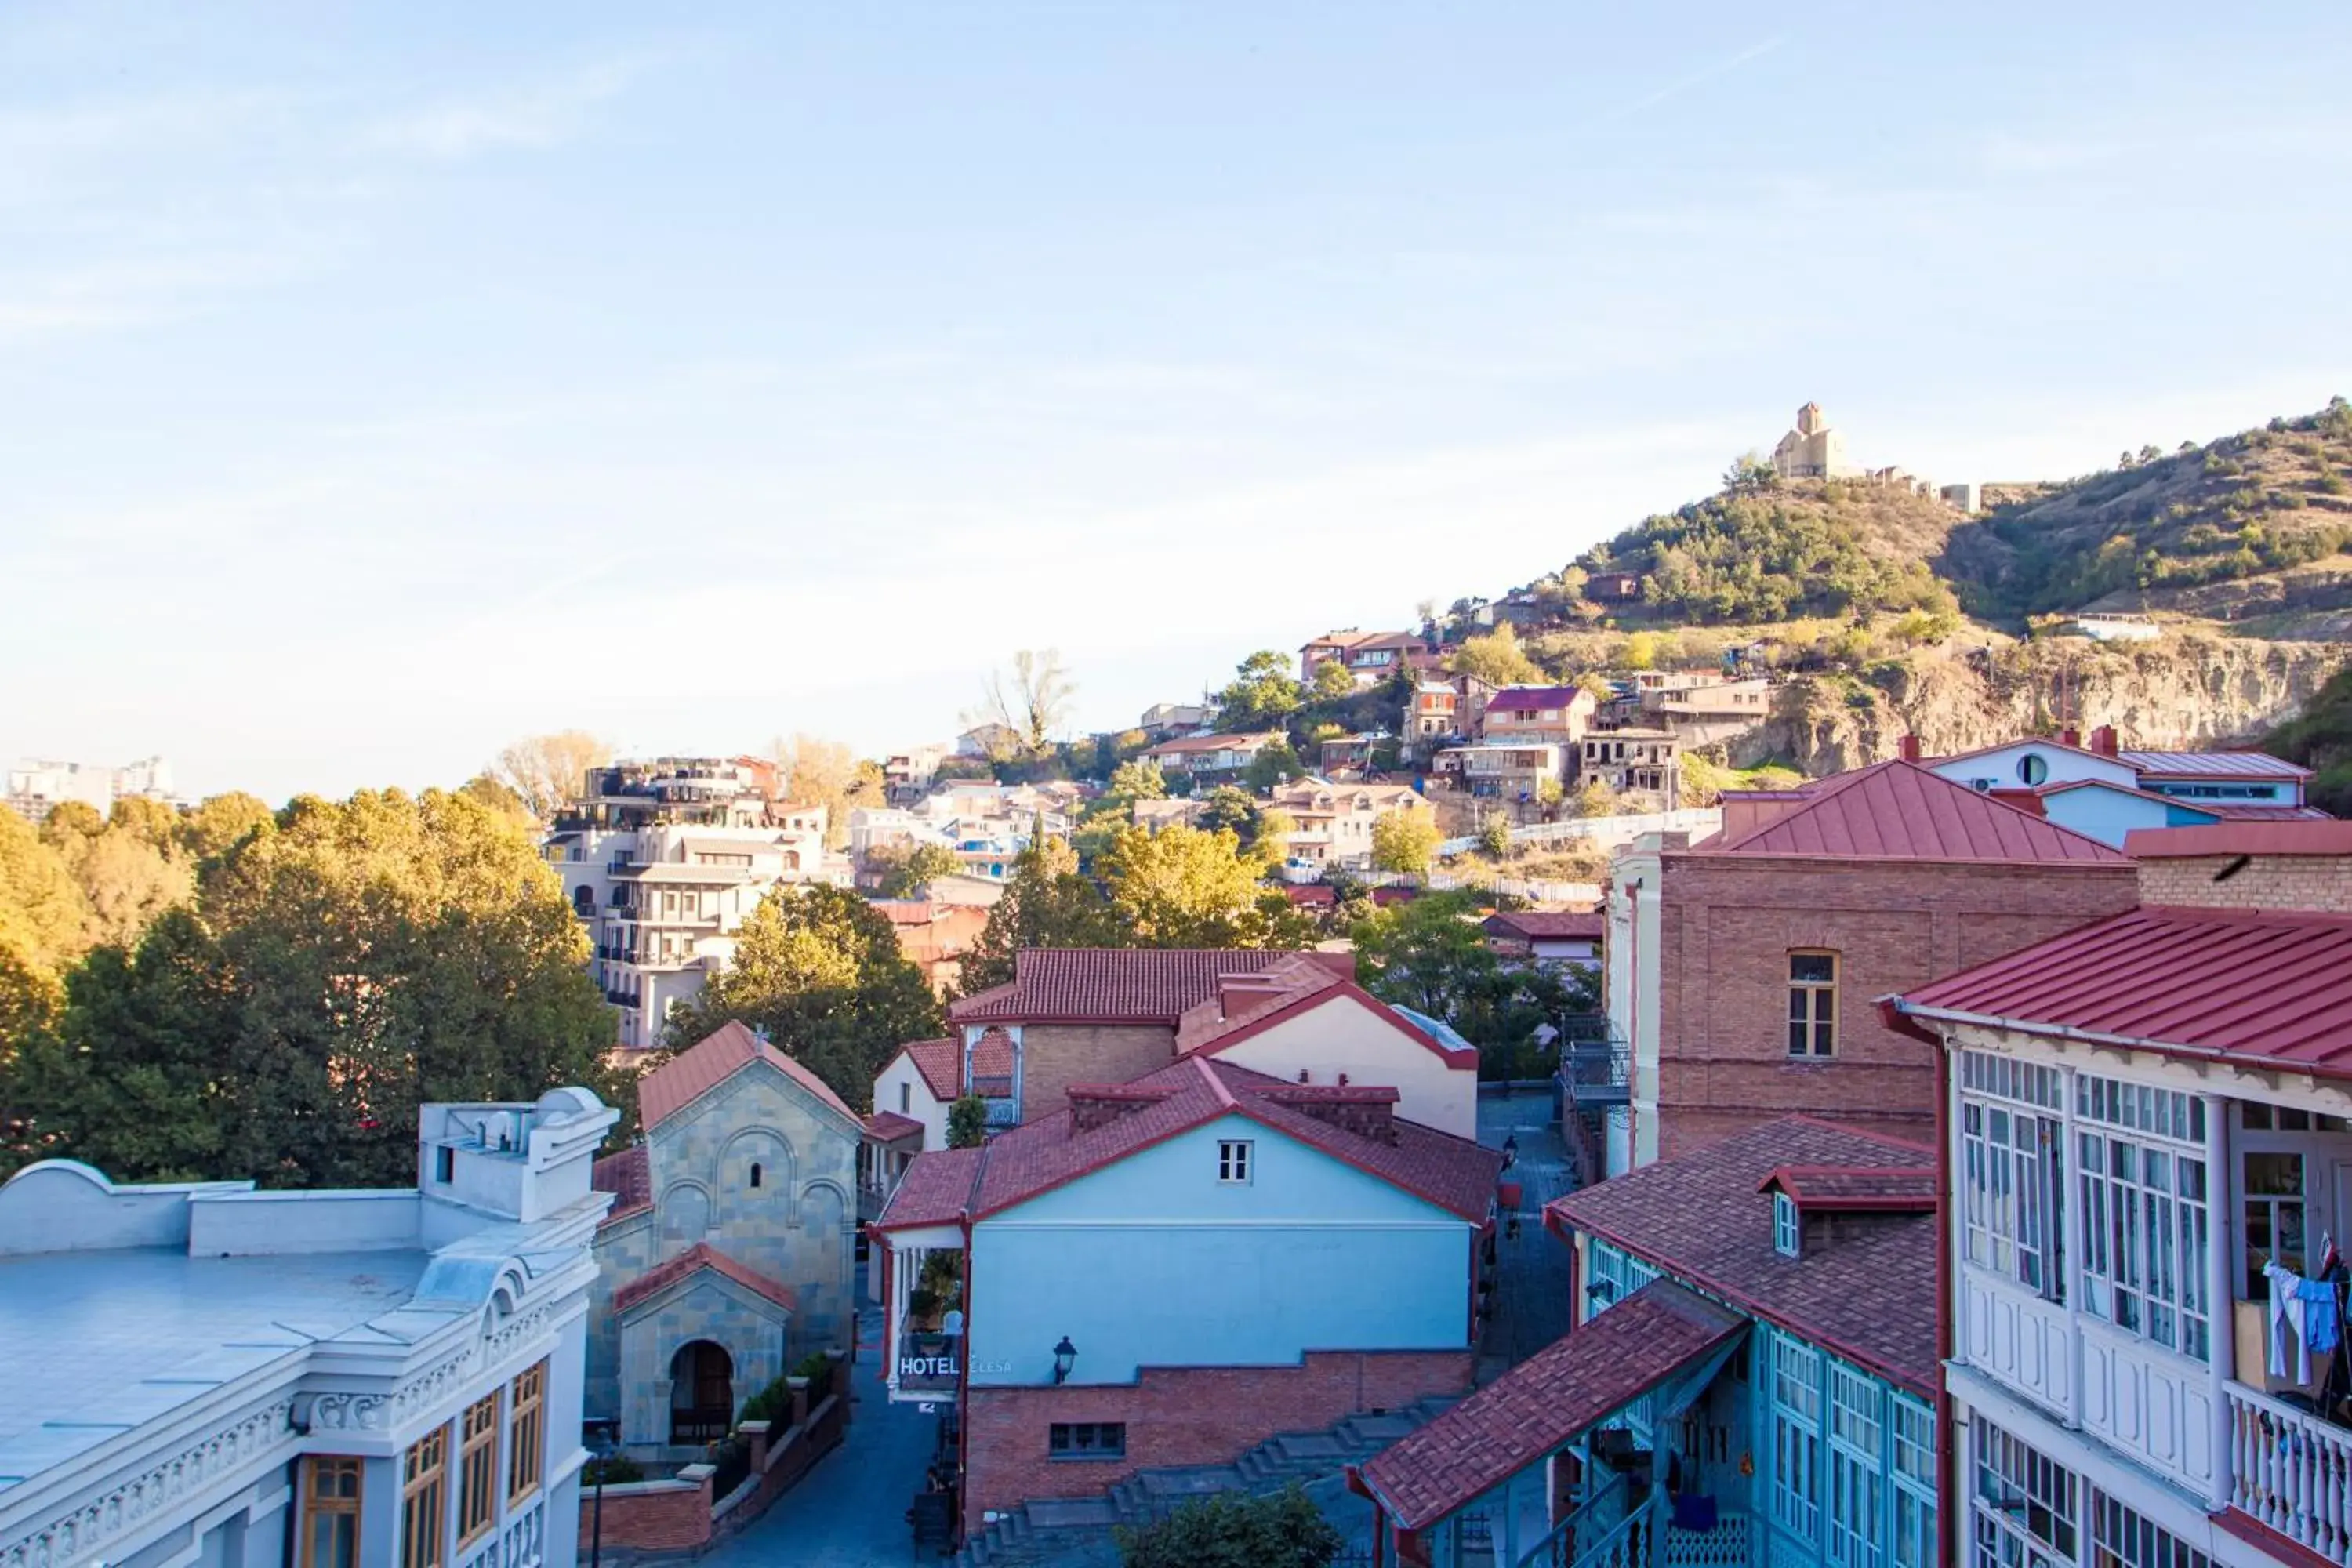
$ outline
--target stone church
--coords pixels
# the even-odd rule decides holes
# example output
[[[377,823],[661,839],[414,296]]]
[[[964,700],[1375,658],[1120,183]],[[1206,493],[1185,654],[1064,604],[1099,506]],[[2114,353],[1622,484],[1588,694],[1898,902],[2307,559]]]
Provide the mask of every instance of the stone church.
[[[1863,470],[1847,458],[1843,434],[1828,425],[1819,404],[1808,402],[1797,413],[1795,428],[1782,436],[1772,455],[1773,470],[1782,479],[1835,479],[1859,476]]]
[[[637,1086],[645,1138],[629,1150],[596,1162],[594,1185],[616,1195],[593,1246],[598,1274],[591,1292],[585,1415],[616,1419],[622,1445],[646,1458],[723,1436],[743,1402],[814,1351],[850,1348],[854,1332],[856,1183],[862,1120],[814,1074],[739,1023],[730,1023],[644,1078]]]

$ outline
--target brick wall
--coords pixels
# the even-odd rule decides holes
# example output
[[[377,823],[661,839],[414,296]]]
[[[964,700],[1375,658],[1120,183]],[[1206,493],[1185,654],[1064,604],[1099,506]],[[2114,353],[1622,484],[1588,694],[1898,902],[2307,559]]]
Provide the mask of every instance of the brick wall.
[[[2020,866],[1756,858],[1667,853],[1660,875],[1658,1131],[1664,1158],[1785,1114],[1801,1112],[1853,1118],[1907,1137],[1929,1137],[1936,1085],[1932,1047],[1883,1027],[1874,1001],[2132,907],[2139,896],[2133,865]],[[1788,953],[1802,947],[1838,953],[1837,1051],[1828,1059],[1792,1060],[1787,1052]]]
[[[603,1489],[601,1542],[606,1552],[683,1552],[699,1550],[710,1538],[713,1526],[712,1467],[706,1465],[688,1466],[677,1480],[625,1483]],[[579,1542],[584,1552],[598,1539],[595,1488],[583,1486],[580,1495]]]
[[[1141,1468],[1227,1463],[1271,1436],[1325,1429],[1353,1414],[1402,1407],[1427,1396],[1461,1394],[1470,1384],[1472,1355],[1465,1352],[1308,1353],[1298,1367],[1146,1369],[1134,1384],[971,1389],[966,1405],[969,1463],[964,1503],[966,1530],[979,1529],[985,1515],[1034,1499],[1097,1495]],[[1055,1460],[1048,1454],[1049,1426],[1055,1422],[1121,1422],[1127,1427],[1126,1454],[1120,1460]]]
[[[2141,903],[2242,910],[2352,911],[2352,856],[2220,855],[2147,859],[2139,863],[2138,882]],[[2247,862],[2222,880],[2215,879],[2243,858]]]
[[[1031,1025],[1023,1031],[1023,1120],[1034,1121],[1057,1113],[1066,1107],[1067,1088],[1081,1083],[1124,1083],[1166,1066],[1174,1058],[1174,1026]]]

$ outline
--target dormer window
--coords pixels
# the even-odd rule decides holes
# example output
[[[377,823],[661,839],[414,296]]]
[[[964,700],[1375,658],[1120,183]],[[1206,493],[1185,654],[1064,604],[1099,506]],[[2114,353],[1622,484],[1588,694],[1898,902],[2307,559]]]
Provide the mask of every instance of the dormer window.
[[[1801,1227],[1800,1213],[1796,1202],[1785,1192],[1776,1192],[1773,1197],[1773,1233],[1775,1250],[1784,1256],[1797,1258],[1801,1253]]]

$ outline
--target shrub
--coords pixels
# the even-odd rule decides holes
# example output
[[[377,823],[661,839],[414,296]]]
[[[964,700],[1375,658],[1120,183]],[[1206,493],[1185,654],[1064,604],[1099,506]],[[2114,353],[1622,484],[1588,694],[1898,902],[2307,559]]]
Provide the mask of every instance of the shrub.
[[[948,1115],[947,1142],[950,1148],[978,1147],[986,1138],[987,1106],[985,1100],[977,1095],[964,1095],[951,1103]]]
[[[589,1459],[581,1471],[582,1485],[588,1487],[624,1484],[645,1479],[644,1468],[637,1462],[625,1455],[617,1455]]]
[[[1166,1519],[1141,1529],[1118,1528],[1115,1535],[1125,1568],[1327,1568],[1346,1542],[1296,1483],[1278,1494],[1257,1499],[1222,1493],[1180,1506]]]
[[[774,1424],[789,1421],[791,1411],[790,1389],[784,1378],[779,1377],[745,1400],[737,1424],[746,1421],[765,1421]]]

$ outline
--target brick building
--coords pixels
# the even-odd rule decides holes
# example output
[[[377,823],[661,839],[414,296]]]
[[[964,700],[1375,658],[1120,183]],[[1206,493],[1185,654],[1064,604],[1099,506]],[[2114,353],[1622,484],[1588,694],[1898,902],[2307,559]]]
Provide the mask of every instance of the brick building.
[[[1879,1021],[1873,1001],[2130,907],[2136,897],[2133,862],[2111,847],[1898,759],[1790,791],[1726,795],[1724,832],[1694,846],[1681,835],[1645,835],[1615,860],[1607,900],[1606,984],[1612,1036],[1631,1045],[1630,1105],[1608,1113],[1606,1168],[1618,1173],[1795,1110],[1853,1119],[1903,1136],[1927,1137],[1935,1102],[1933,1052]]]

